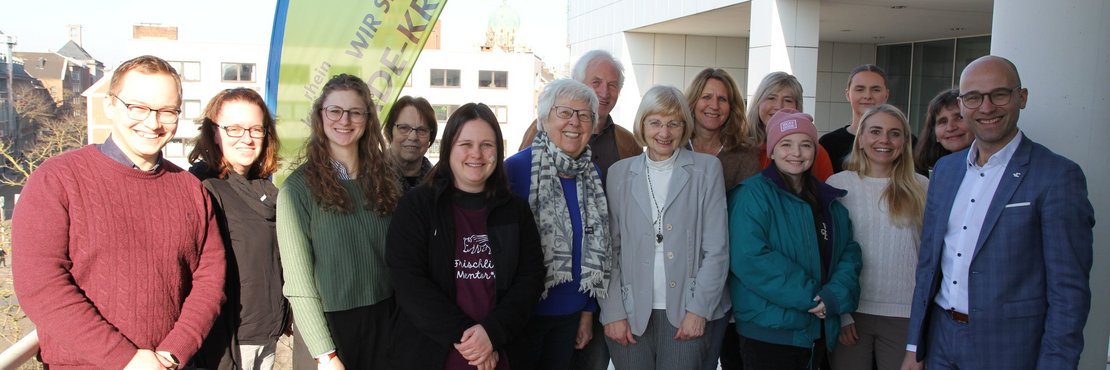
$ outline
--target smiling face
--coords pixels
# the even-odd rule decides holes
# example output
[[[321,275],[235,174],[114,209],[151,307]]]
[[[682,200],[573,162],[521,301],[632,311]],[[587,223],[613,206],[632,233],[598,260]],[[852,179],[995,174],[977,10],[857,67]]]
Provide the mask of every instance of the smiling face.
[[[152,168],[160,156],[161,150],[173,137],[177,128],[177,122],[167,124],[158,122],[156,110],[178,109],[180,101],[176,82],[172,76],[160,73],[148,74],[133,70],[121,78],[120,88],[115,97],[106,99],[104,108],[107,116],[112,122],[111,134],[113,141],[130,160],[141,169],[146,170]],[[128,109],[124,103],[148,107],[152,110],[144,120],[136,120],[129,117]]]
[[[981,58],[969,65],[964,71],[960,81],[960,95],[964,96],[970,93],[984,94],[981,105],[973,110],[961,105],[961,112],[971,130],[975,135],[979,149],[992,154],[1007,144],[1016,134],[1018,130],[1017,126],[1020,110],[1025,107],[1027,99],[1027,90],[1023,88],[1013,90],[1008,103],[1004,105],[995,105],[987,95],[1002,89],[1013,89],[1018,87],[1017,76],[1007,63],[999,59]]]
[[[934,130],[934,134],[938,143],[947,150],[951,152],[956,152],[964,149],[971,145],[973,138],[960,111],[958,106],[949,106],[941,108],[937,115]]]
[[[854,117],[859,117],[867,110],[875,106],[880,105],[885,103],[889,96],[889,91],[882,76],[877,73],[869,71],[862,71],[854,75],[845,91],[845,96],[849,102],[853,111]]]
[[[783,86],[775,89],[764,97],[758,104],[759,114],[760,118],[764,125],[770,122],[770,118],[781,109],[788,108],[797,110],[798,105],[795,96],[796,95],[789,87]]]
[[[903,124],[897,117],[885,112],[871,114],[862,125],[862,129],[857,138],[860,149],[869,163],[867,176],[876,178],[889,177],[890,170],[906,148],[906,133],[903,129]]]
[[[257,105],[246,101],[226,101],[221,107],[215,121],[221,127],[228,127],[237,126],[246,130],[239,139],[228,136],[226,130],[214,127],[217,131],[215,138],[216,142],[220,147],[221,152],[233,171],[241,175],[245,175],[262,153],[262,149],[265,138],[251,138],[250,130],[263,130],[263,112]]]
[[[647,145],[647,153],[650,159],[657,161],[661,161],[670,158],[677,149],[679,144],[679,140],[683,137],[685,125],[683,121],[685,117],[659,114],[650,114],[645,117],[643,125],[644,135]]]
[[[484,190],[486,181],[494,171],[497,160],[496,134],[487,122],[480,119],[473,119],[463,124],[451,148],[449,164],[453,174],[455,187],[463,191],[471,193],[478,193]]]
[[[553,143],[568,156],[576,159],[586,148],[593,132],[594,125],[593,121],[583,121],[579,119],[580,114],[572,114],[567,118],[560,118],[557,113],[559,107],[567,107],[581,113],[588,113],[590,109],[590,102],[573,100],[567,97],[558,97],[543,124],[543,128]]]
[[[320,111],[325,133],[329,140],[329,145],[334,149],[353,150],[357,148],[358,142],[365,132],[366,122],[352,122],[350,113],[344,112],[337,121],[330,119],[326,113]],[[362,112],[364,117],[369,113],[364,101],[354,90],[335,90],[328,95],[323,102],[322,106],[326,109],[330,107],[337,107],[343,110],[356,110]]]
[[[722,128],[729,117],[731,107],[728,98],[728,91],[723,83],[714,77],[706,80],[705,86],[702,90],[694,107],[694,117],[697,122],[697,128],[713,132]]]
[[[621,90],[620,83],[620,72],[608,60],[598,59],[588,65],[586,69],[586,74],[584,83],[592,89],[593,89],[599,100],[598,114],[599,120],[606,120],[617,101]]]
[[[817,145],[810,136],[804,133],[794,133],[781,138],[773,149],[771,156],[778,169],[790,178],[794,182],[798,181],[805,172],[812,167]]]
[[[430,128],[424,122],[415,106],[409,105],[402,109],[393,128],[392,139],[390,149],[397,159],[404,163],[408,163],[421,162],[430,146],[431,142]],[[412,131],[407,134],[402,134],[399,128],[404,126],[412,128]],[[429,134],[425,137],[420,137],[417,130],[428,130]]]

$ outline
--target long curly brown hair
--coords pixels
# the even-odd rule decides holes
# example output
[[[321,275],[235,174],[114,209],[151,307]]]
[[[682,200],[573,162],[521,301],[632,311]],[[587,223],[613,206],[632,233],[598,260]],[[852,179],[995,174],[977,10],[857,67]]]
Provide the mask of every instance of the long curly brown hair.
[[[364,195],[364,208],[385,216],[392,213],[397,203],[401,193],[396,173],[389,159],[385,140],[382,136],[377,110],[368,87],[360,78],[347,74],[339,74],[334,76],[325,84],[319,97],[314,101],[309,118],[312,130],[302,157],[302,166],[306,176],[307,184],[317,205],[326,211],[344,213],[353,212],[354,206],[331,164],[331,157],[329,153],[329,140],[324,131],[323,104],[326,98],[335,91],[352,91],[364,100],[367,114],[364,133],[358,142],[358,154],[357,183]]]

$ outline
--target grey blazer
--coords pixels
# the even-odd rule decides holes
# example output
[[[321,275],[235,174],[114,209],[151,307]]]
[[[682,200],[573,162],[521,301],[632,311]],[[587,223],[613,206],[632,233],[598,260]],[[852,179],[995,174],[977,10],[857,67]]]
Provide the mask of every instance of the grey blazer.
[[[726,200],[721,162],[717,158],[679,148],[669,184],[663,221],[664,255],[667,290],[667,316],[672,326],[679,327],[687,311],[710,320],[722,318],[732,305],[724,287],[729,264]],[[652,310],[654,263],[655,254],[652,205],[647,183],[646,153],[619,161],[608,170],[607,188],[614,263],[607,298],[599,298],[602,324],[606,324],[626,318],[634,335],[643,335]]]

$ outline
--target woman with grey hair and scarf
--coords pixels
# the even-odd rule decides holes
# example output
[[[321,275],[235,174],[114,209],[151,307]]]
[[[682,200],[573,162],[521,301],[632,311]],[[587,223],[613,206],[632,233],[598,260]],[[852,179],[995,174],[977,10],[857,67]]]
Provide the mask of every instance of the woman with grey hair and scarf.
[[[527,355],[508,359],[513,369],[570,369],[574,350],[583,348],[592,339],[592,320],[598,306],[596,299],[606,294],[610,271],[610,257],[608,207],[599,173],[592,160],[588,142],[597,121],[598,100],[594,92],[584,84],[570,79],[559,79],[548,84],[539,97],[537,133],[530,147],[505,160],[512,192],[528,200],[539,228],[546,272],[544,294],[527,326],[524,336],[514,341],[519,353]]]

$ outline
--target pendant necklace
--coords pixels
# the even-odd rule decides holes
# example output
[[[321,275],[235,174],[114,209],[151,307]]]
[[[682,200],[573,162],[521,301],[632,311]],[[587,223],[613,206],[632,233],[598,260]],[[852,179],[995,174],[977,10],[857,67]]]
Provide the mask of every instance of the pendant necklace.
[[[656,217],[653,221],[653,226],[656,232],[655,237],[657,243],[662,243],[663,238],[662,231],[662,221],[664,213],[664,210],[656,199],[650,175],[651,169],[649,167],[646,173],[648,181],[649,192],[651,196],[653,208],[656,212]]]

